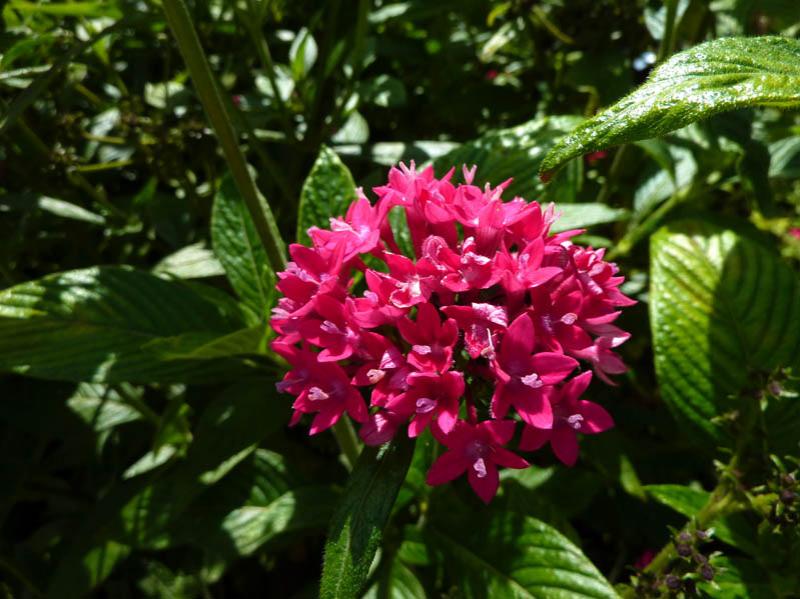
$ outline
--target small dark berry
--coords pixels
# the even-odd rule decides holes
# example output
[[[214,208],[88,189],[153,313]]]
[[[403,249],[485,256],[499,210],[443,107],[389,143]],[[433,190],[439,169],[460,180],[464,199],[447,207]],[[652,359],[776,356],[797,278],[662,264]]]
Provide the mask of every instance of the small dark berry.
[[[665,577],[665,583],[667,587],[671,590],[678,590],[681,586],[681,582],[680,577],[670,574]]]
[[[696,530],[695,534],[698,540],[703,541],[707,540],[710,538],[710,534],[706,531],[700,530]]]
[[[682,531],[678,536],[678,540],[679,542],[684,544],[688,544],[692,542],[692,538],[690,534],[686,531]]]
[[[714,570],[711,565],[706,563],[702,567],[700,571],[702,578],[707,581],[711,581],[714,577]]]
[[[682,543],[676,544],[676,550],[679,556],[684,558],[688,557],[692,555],[692,548],[688,545]]]
[[[780,498],[781,502],[787,505],[791,505],[795,501],[797,494],[790,490],[785,490],[781,492]]]

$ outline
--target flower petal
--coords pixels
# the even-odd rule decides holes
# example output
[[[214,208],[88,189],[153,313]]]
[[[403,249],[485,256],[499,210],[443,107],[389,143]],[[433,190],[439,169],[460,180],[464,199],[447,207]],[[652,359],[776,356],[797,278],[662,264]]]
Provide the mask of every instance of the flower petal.
[[[426,480],[427,484],[433,486],[443,484],[451,481],[459,477],[466,470],[469,465],[468,461],[461,451],[455,451],[451,450],[444,453],[435,461],[427,473]]]
[[[494,498],[499,486],[499,474],[495,465],[491,462],[487,461],[485,464],[485,476],[479,477],[477,472],[471,465],[468,469],[468,481],[470,485],[483,502],[487,504]]]
[[[577,437],[573,429],[566,426],[561,426],[553,430],[550,442],[552,450],[558,459],[567,466],[572,466],[576,463],[579,453],[579,447]]]
[[[584,419],[580,428],[580,432],[587,434],[595,434],[603,432],[613,427],[614,423],[613,419],[607,411],[603,407],[596,403],[584,400],[578,402],[578,412],[583,415]]]

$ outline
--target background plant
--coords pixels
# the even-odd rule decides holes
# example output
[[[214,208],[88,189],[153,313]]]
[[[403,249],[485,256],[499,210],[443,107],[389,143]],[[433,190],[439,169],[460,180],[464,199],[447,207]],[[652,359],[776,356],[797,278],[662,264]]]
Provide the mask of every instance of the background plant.
[[[0,70],[0,369],[0,481],[0,581],[7,596],[184,596],[317,595],[327,533],[326,570],[337,564],[349,586],[322,585],[326,596],[552,596],[558,587],[575,596],[702,594],[723,597],[790,596],[798,591],[796,477],[800,412],[798,405],[800,206],[797,105],[800,10],[792,0],[538,2],[199,2],[189,5],[192,24],[219,88],[216,121],[169,12],[176,2],[35,2],[3,1]],[[633,336],[621,352],[631,368],[614,389],[593,389],[591,399],[606,405],[618,424],[611,433],[582,440],[582,460],[570,470],[540,451],[524,474],[506,472],[502,494],[486,509],[463,483],[433,491],[423,483],[433,443],[363,452],[347,485],[358,447],[326,435],[313,439],[286,427],[290,403],[273,390],[285,367],[267,349],[276,257],[253,210],[267,199],[282,239],[289,241],[344,210],[357,185],[380,185],[390,164],[402,160],[432,161],[438,173],[460,163],[477,164],[480,182],[516,178],[507,193],[559,204],[564,225],[589,227],[583,242],[605,247],[629,277],[624,290],[641,302],[620,319]],[[624,101],[599,121],[580,122],[640,85],[657,61],[677,83],[659,87],[659,73],[627,103],[649,108],[631,119]],[[672,103],[673,91],[689,102],[708,89],[716,102],[705,109]],[[378,480],[376,494],[358,495],[361,480]],[[767,95],[746,93],[755,76]],[[774,41],[719,38],[782,35]],[[247,195],[245,160],[255,186]]]

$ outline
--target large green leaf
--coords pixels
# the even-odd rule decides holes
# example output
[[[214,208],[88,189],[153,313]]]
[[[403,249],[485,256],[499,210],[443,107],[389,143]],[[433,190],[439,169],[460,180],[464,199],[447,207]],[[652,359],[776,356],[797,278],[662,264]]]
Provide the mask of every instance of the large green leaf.
[[[580,597],[605,598],[617,597],[615,591],[585,555],[565,537],[553,528],[534,518],[505,510],[497,510],[482,514],[477,518],[462,510],[454,509],[448,513],[440,512],[426,528],[426,534],[431,544],[441,549],[450,578],[459,588],[457,595],[472,598],[504,597],[524,599],[576,598]]]
[[[659,230],[651,239],[651,280],[650,311],[656,370],[663,399],[682,425],[687,425],[698,441],[730,441],[717,418],[740,407],[741,391],[764,384],[758,375],[782,366],[797,364],[800,353],[800,284],[796,275],[770,248],[745,233],[739,233],[707,219],[675,222]]]
[[[321,599],[335,599],[356,597],[365,585],[370,567],[380,543],[383,531],[409,467],[413,455],[414,443],[406,439],[401,439],[377,448],[368,447],[364,449],[355,466],[342,499],[333,518],[326,544],[320,593]]]
[[[560,137],[574,128],[583,119],[573,116],[554,116],[534,120],[506,129],[490,131],[474,141],[467,142],[454,150],[436,159],[433,163],[438,175],[453,167],[460,171],[462,165],[470,166],[477,165],[476,184],[482,185],[485,181],[495,185],[509,178],[515,179],[504,194],[509,198],[518,195],[530,200],[535,198],[545,190],[536,174],[540,164],[546,153]]]
[[[236,375],[228,361],[214,364],[183,360],[167,361],[141,348],[147,343],[160,338],[180,335],[191,332],[204,332],[224,335],[241,327],[241,323],[227,311],[228,306],[179,281],[168,281],[148,273],[121,267],[97,267],[47,276],[42,279],[21,284],[0,292],[0,368],[40,378],[76,381],[105,382],[145,382],[217,380]]]
[[[729,37],[710,41],[675,55],[653,71],[649,78],[642,86],[578,128],[558,142],[541,163],[540,173],[551,172],[576,156],[612,146],[661,135],[720,112],[751,106],[769,106],[788,107],[800,105],[800,41],[782,37],[738,38]]]
[[[350,172],[335,152],[327,147],[323,146],[302,188],[298,215],[297,234],[297,240],[301,243],[309,243],[307,231],[310,226],[329,227],[329,218],[343,216],[351,202],[356,199],[355,183]]]
[[[214,253],[224,269],[233,288],[245,304],[261,319],[265,319],[271,306],[274,295],[274,276],[270,267],[267,255],[247,208],[231,176],[227,174],[222,180],[214,201],[212,212],[211,233]]]
[[[107,577],[119,557],[124,557],[131,548],[162,549],[183,541],[172,528],[192,502],[207,489],[225,477],[251,456],[263,438],[283,425],[288,420],[288,405],[277,400],[267,391],[274,383],[266,379],[251,379],[229,387],[210,403],[201,415],[186,457],[174,464],[172,468],[149,479],[142,477],[114,486],[90,512],[76,519],[74,534],[65,538],[49,588],[49,597],[80,596]],[[192,523],[202,528],[214,528],[220,521],[204,520],[199,525],[196,519]],[[108,561],[102,562],[104,548],[109,548]]]
[[[332,515],[338,497],[330,486],[309,481],[298,473],[281,455],[267,450],[259,449],[225,478],[224,483],[213,487],[198,497],[175,526],[174,541],[178,543],[189,543],[202,548],[211,555],[227,559],[250,555],[266,543],[286,534],[325,529]]]
[[[619,221],[627,219],[631,214],[625,209],[611,207],[601,203],[565,203],[556,205],[556,211],[560,216],[551,227],[551,232],[560,232],[572,229],[585,228]]]

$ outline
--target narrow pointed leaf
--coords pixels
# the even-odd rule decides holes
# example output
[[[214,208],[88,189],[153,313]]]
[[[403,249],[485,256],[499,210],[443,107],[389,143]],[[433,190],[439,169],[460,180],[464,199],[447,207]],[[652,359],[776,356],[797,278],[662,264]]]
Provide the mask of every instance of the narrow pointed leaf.
[[[414,443],[408,440],[402,439],[378,448],[364,448],[352,473],[343,497],[334,515],[326,544],[320,595],[322,599],[355,598],[362,591],[367,579],[369,569],[379,546],[383,531],[409,467],[413,453]]]
[[[800,40],[769,36],[753,38],[723,38],[704,43],[675,55],[655,69],[643,85],[595,117],[585,122],[557,143],[541,163],[540,173],[550,173],[572,158],[608,147],[662,135],[717,113],[750,106],[796,107],[800,105]]]
[[[214,252],[224,269],[233,288],[245,304],[261,318],[265,318],[274,297],[274,276],[270,267],[268,258],[246,205],[231,176],[225,176],[213,202],[211,233]]]

